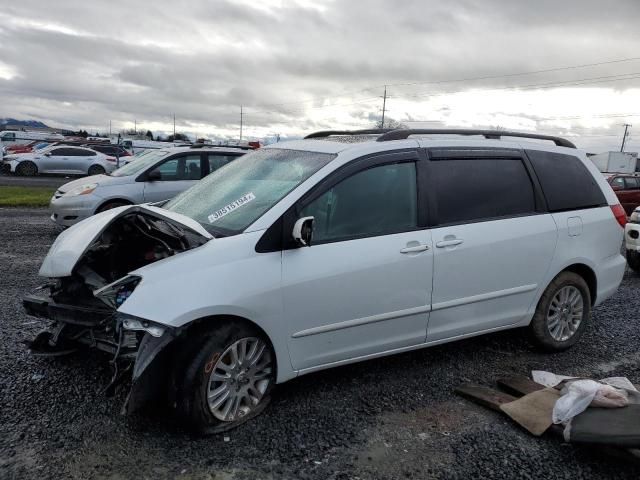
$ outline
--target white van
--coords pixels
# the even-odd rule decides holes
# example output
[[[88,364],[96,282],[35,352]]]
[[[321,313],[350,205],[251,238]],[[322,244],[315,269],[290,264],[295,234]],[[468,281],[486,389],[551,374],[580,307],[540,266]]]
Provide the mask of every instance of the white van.
[[[55,354],[80,344],[106,351],[117,361],[133,363],[133,381],[126,409],[131,411],[166,397],[191,426],[204,433],[231,429],[263,410],[274,385],[314,371],[521,326],[543,350],[564,351],[579,340],[589,325],[591,309],[616,293],[626,266],[620,251],[626,217],[612,189],[585,154],[562,138],[501,131],[449,130],[378,130],[359,132],[319,132],[302,140],[275,144],[247,154],[217,170],[163,206],[122,206],[96,215],[69,228],[57,238],[41,266],[40,275],[49,278],[48,292],[24,298],[27,313],[54,321],[51,332],[41,334],[30,345],[34,351]]]

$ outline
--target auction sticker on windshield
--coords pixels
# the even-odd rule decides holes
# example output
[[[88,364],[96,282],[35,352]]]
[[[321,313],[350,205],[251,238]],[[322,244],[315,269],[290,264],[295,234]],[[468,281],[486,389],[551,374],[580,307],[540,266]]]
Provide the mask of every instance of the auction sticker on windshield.
[[[255,199],[255,195],[251,192],[249,192],[238,199],[223,207],[211,214],[207,217],[210,223],[214,223],[216,221],[232,212],[241,206],[246,204]]]

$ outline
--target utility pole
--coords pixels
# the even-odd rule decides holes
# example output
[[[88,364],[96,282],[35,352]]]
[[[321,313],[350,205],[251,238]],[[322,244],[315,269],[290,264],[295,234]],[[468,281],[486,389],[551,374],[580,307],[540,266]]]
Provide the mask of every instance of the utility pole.
[[[112,122],[110,119],[109,124],[109,137],[111,137],[112,131]]]
[[[137,120],[134,119],[134,134],[137,134]]]
[[[387,91],[387,87],[385,84],[384,89],[383,102],[382,113],[381,124],[381,128],[384,128],[385,118],[386,105]]]
[[[633,126],[630,124],[624,124],[625,129],[622,141],[621,149],[620,152],[624,152],[624,149],[627,137],[628,137],[628,128]]]
[[[176,129],[176,126],[175,113],[173,115],[173,138],[175,142]]]
[[[242,141],[243,131],[243,107],[241,104],[240,109],[240,134],[239,139],[240,143]]]

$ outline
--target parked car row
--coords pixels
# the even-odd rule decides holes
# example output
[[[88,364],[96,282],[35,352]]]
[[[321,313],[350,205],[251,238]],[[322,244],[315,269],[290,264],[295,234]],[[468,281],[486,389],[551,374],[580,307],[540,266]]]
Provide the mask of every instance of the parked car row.
[[[99,174],[110,173],[118,167],[118,159],[91,148],[55,144],[27,153],[8,155],[2,161],[2,173],[12,173],[24,176],[32,176],[43,173],[50,174],[95,175]]]
[[[190,187],[205,176],[244,154],[245,150],[229,147],[205,147],[201,148],[178,147],[162,150],[150,150],[143,154],[136,160],[114,171],[110,175],[100,174],[75,180],[62,186],[55,192],[50,205],[52,220],[62,226],[70,226],[94,214],[119,206],[168,200]]]
[[[28,314],[51,320],[51,331],[40,333],[29,345],[35,353],[57,355],[85,346],[110,353],[112,365],[132,364],[132,380],[124,411],[129,412],[166,401],[192,428],[205,433],[221,432],[241,424],[264,410],[275,385],[310,372],[520,326],[542,350],[562,351],[577,343],[588,327],[592,309],[614,294],[622,279],[626,263],[620,251],[627,216],[610,185],[591,162],[566,139],[501,131],[407,130],[354,132],[341,132],[318,132],[302,140],[275,144],[238,157],[238,151],[180,149],[146,155],[108,176],[93,177],[68,186],[53,203],[90,199],[80,218],[104,206],[105,210],[66,229],[54,242],[38,273],[47,279],[46,286],[23,300]],[[162,205],[129,205],[106,209],[105,202],[135,190],[133,201],[153,201],[174,194],[163,189],[173,182],[196,182],[193,186]],[[517,136],[541,140],[518,142]]]
[[[607,173],[605,177],[622,205],[627,215],[631,215],[635,208],[640,206],[640,177],[632,174],[614,173]]]

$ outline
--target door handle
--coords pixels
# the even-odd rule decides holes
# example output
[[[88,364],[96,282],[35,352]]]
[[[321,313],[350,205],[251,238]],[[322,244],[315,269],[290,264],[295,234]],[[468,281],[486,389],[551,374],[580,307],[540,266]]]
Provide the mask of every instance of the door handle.
[[[459,245],[463,243],[463,239],[451,239],[447,240],[444,240],[436,243],[436,247],[439,248],[444,248],[446,247]]]
[[[407,253],[413,253],[425,251],[429,249],[429,245],[419,245],[406,247],[400,250],[400,253],[406,254]]]

